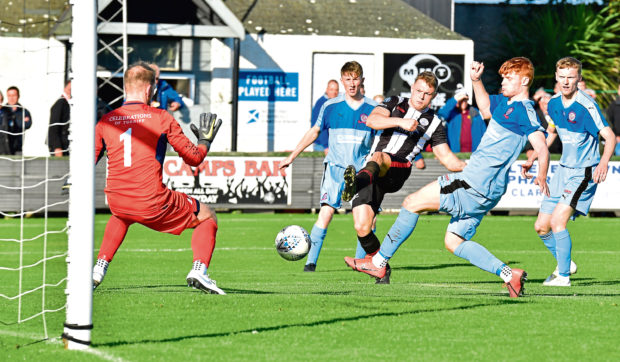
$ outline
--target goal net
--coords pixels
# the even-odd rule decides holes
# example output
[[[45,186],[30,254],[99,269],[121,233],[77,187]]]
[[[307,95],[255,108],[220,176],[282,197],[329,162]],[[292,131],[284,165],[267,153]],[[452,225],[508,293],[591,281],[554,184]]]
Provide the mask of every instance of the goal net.
[[[92,274],[94,203],[94,135],[96,92],[96,17],[95,2],[77,1],[67,6],[64,1],[24,1],[12,1],[6,6],[13,7],[0,15],[0,51],[3,55],[0,61],[0,89],[4,96],[4,107],[0,116],[0,140],[14,146],[16,139],[22,142],[21,152],[12,146],[7,150],[0,146],[0,232],[0,347],[17,347],[43,341],[60,344],[62,339],[68,348],[80,349],[89,347],[92,324]],[[65,78],[72,78],[72,89],[69,158],[55,158],[46,145],[50,108],[62,93]],[[81,31],[74,32],[63,42],[50,35],[60,26],[70,26]],[[17,104],[10,98],[15,92],[5,90],[14,84],[19,90],[19,100]],[[70,182],[72,186],[68,189],[62,186]],[[67,54],[73,54],[69,63]]]

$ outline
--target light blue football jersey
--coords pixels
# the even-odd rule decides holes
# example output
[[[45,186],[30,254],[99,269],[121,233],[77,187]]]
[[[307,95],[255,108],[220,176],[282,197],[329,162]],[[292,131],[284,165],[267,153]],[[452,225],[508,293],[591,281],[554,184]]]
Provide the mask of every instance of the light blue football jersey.
[[[353,109],[346,101],[344,93],[340,95],[325,102],[319,114],[316,125],[322,130],[329,129],[329,137],[328,144],[329,150],[328,154],[325,158],[324,163],[331,163],[343,167],[350,165],[355,165],[356,169],[361,169],[364,164],[364,159],[370,150],[373,138],[376,132],[366,125],[367,118],[378,103],[364,96],[364,101],[357,109]]]
[[[529,100],[508,102],[508,98],[502,95],[490,95],[492,117],[479,145],[475,152],[471,156],[469,162],[463,171],[463,179],[475,190],[483,196],[492,200],[498,200],[506,191],[508,183],[508,176],[511,165],[518,157],[526,143],[528,135],[536,131],[544,131],[537,117],[533,106],[533,102]]]
[[[554,95],[548,104],[548,113],[552,120],[558,134],[562,142],[562,154],[560,162],[564,167],[579,168],[597,165],[600,161],[599,144],[599,139],[598,134],[602,128],[609,126],[603,115],[597,103],[584,92],[580,90],[578,90],[574,100],[568,107],[564,107],[560,93]]]

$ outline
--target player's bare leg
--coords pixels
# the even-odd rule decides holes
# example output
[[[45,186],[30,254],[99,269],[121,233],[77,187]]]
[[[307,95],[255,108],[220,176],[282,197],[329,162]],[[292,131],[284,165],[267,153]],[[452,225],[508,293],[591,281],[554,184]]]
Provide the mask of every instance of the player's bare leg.
[[[345,258],[345,262],[353,269],[382,279],[387,274],[387,265],[389,260],[400,246],[411,234],[415,228],[419,216],[419,212],[426,210],[437,210],[439,206],[439,186],[437,181],[429,184],[406,198],[395,222],[391,227],[379,249],[371,258],[359,259]]]
[[[343,201],[350,201],[357,192],[368,185],[373,183],[377,178],[385,175],[391,166],[391,158],[387,153],[381,152],[375,152],[364,168],[363,168],[356,173],[355,167],[353,165],[349,165],[346,169],[344,175],[345,186],[342,195]]]
[[[380,249],[380,242],[373,231],[376,220],[376,216],[371,206],[366,204],[356,205],[352,210],[355,228],[357,233],[358,240],[367,255],[363,259],[370,259]],[[376,284],[390,284],[391,267],[386,263],[386,271],[384,276],[380,278],[376,278]],[[346,257],[345,261],[353,258]]]
[[[557,266],[555,270],[542,284],[546,286],[562,286],[564,287],[571,286],[570,275],[576,272],[577,266],[571,259],[572,242],[570,236],[566,228],[568,221],[575,211],[571,206],[559,202],[554,209],[551,215],[545,214],[544,221],[546,222],[543,226],[547,229],[552,229],[545,235],[548,239],[550,234],[553,240],[555,248],[555,257],[557,261]],[[541,232],[545,231],[537,221],[536,229]]]

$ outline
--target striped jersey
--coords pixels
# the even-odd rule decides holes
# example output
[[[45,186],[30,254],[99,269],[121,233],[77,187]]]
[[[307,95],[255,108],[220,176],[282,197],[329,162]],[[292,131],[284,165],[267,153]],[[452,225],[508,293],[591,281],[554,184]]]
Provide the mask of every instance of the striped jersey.
[[[325,102],[320,111],[315,125],[323,132],[329,128],[328,147],[329,151],[323,162],[345,167],[349,165],[353,165],[358,169],[363,168],[364,160],[370,149],[371,144],[376,131],[366,125],[367,118],[377,104],[371,99],[364,97],[362,104],[354,109],[347,103],[344,93]]]
[[[430,108],[420,112],[410,105],[409,98],[396,96],[385,99],[379,106],[389,111],[391,117],[408,118],[417,119],[419,123],[417,127],[414,131],[408,131],[398,127],[385,129],[374,139],[370,155],[374,152],[385,152],[406,159],[411,162],[414,157],[422,151],[427,143],[430,143],[431,147],[447,142],[446,130],[441,121]]]
[[[560,93],[553,96],[548,105],[548,113],[552,120],[558,134],[562,142],[562,153],[560,164],[566,167],[576,168],[587,167],[596,165],[600,162],[599,143],[598,132],[608,125],[597,103],[582,90],[578,90],[574,100],[570,105],[564,107]]]
[[[522,151],[530,134],[536,131],[544,132],[533,107],[533,102],[529,100],[509,102],[507,97],[500,95],[490,95],[490,109],[492,117],[477,149],[471,156],[469,162],[462,172],[463,178],[469,186],[488,199],[498,201],[506,191],[508,184],[510,167]]]

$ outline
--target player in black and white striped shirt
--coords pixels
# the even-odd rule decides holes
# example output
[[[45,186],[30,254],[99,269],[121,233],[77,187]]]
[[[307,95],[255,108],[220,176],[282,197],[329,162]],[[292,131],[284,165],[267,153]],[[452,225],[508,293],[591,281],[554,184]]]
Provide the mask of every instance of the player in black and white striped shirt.
[[[354,166],[349,166],[344,172],[345,188],[342,194],[343,200],[348,201],[352,199],[354,222],[360,244],[366,253],[378,250],[380,242],[372,230],[372,223],[386,193],[392,193],[401,189],[411,172],[411,160],[423,150],[426,144],[430,144],[435,155],[448,170],[455,172],[461,171],[467,163],[458,159],[448,146],[445,128],[429,106],[437,91],[437,80],[433,73],[427,71],[419,74],[411,87],[411,98],[397,97],[389,97],[372,111],[366,123],[370,128],[383,131],[375,136],[365,167],[356,174]],[[389,273],[386,278],[382,278],[378,283],[389,283]],[[359,250],[355,259],[364,258]]]

